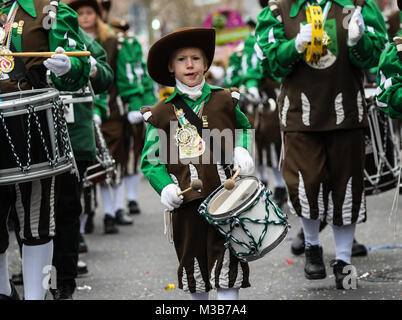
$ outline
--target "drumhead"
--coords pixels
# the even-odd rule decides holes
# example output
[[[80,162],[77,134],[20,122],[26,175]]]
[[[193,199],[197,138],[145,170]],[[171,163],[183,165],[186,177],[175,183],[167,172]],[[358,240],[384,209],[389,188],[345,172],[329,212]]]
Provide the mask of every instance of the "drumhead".
[[[247,207],[254,202],[263,189],[263,184],[256,178],[251,176],[249,177],[242,177],[235,181],[235,187],[231,190],[225,189],[223,185],[218,188],[210,200],[207,209],[207,213],[214,219],[225,219],[238,214]]]

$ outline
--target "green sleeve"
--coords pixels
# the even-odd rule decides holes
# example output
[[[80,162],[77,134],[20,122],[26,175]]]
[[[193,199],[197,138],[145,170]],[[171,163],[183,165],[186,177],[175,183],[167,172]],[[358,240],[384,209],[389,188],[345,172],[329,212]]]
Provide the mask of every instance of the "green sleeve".
[[[285,77],[291,73],[296,63],[303,57],[303,53],[299,53],[296,49],[295,44],[295,39],[288,40],[285,35],[284,26],[274,15],[268,6],[262,10],[258,16],[256,31],[258,56],[262,61],[262,67],[264,68],[264,72],[268,71],[273,79]]]
[[[260,82],[262,78],[262,72],[261,65],[258,58],[254,48],[256,41],[255,36],[251,35],[245,40],[244,50],[242,56],[242,73],[243,77],[242,81],[245,85],[247,89],[254,87],[258,88]]]
[[[168,173],[165,165],[161,161],[160,152],[162,149],[157,129],[153,126],[147,122],[147,128],[144,146],[142,153],[141,162],[141,169],[144,175],[148,180],[157,193],[160,194],[165,186],[174,182]]]
[[[144,75],[142,64],[142,58],[139,54],[138,51],[128,39],[125,39],[117,56],[116,71],[116,81],[119,91],[119,93],[124,103],[127,103],[129,107],[129,111],[139,110],[143,106],[142,99],[144,92],[144,88],[141,82]]]
[[[383,51],[388,40],[387,31],[383,15],[373,0],[368,0],[361,10],[365,25],[365,30],[363,36],[355,46],[349,48],[349,57],[353,64],[362,69],[368,69],[377,66],[382,52]]]
[[[226,69],[224,80],[224,85],[226,88],[235,87],[240,87],[241,82],[240,69],[241,63],[241,59],[238,54],[237,52],[233,52],[229,58],[229,63],[227,68]]]
[[[101,119],[103,121],[107,120],[108,119],[110,115],[110,111],[108,107],[107,100],[108,93],[109,92],[105,91],[100,94],[96,94],[94,101],[94,113],[98,115]]]
[[[66,51],[85,51],[85,46],[79,35],[79,29],[78,18],[76,12],[64,4],[60,3],[58,8],[57,19],[53,27],[49,31],[49,49],[54,52],[57,47],[62,47]],[[70,71],[66,74],[59,78],[52,73],[51,74],[51,79],[57,89],[65,91],[75,91],[85,86],[89,79],[90,64],[89,63],[88,57],[70,57],[71,65]]]
[[[395,43],[391,43],[381,56],[377,76],[377,104],[380,110],[386,113],[392,118],[402,118],[402,62],[398,55]]]
[[[251,152],[251,149],[253,141],[253,133],[248,119],[245,114],[241,111],[239,106],[237,105],[235,109],[236,124],[235,125],[236,130],[235,133],[235,147],[239,146],[244,148]]]
[[[95,78],[90,78],[91,84],[95,94],[99,94],[104,92],[108,90],[113,81],[114,75],[111,67],[107,62],[107,56],[106,52],[100,44],[96,41],[91,38],[80,28],[80,36],[83,40],[87,48],[91,52],[91,56],[98,62],[96,63],[97,71]]]

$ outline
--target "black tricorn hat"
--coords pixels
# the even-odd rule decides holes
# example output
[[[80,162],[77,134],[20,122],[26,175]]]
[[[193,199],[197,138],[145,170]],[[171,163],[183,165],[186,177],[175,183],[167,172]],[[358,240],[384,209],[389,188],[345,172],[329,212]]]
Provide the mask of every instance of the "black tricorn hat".
[[[173,87],[176,83],[174,78],[168,68],[169,61],[174,51],[181,48],[195,47],[201,49],[205,54],[207,61],[208,70],[210,66],[211,66],[215,52],[216,33],[214,28],[205,28],[186,27],[177,30],[171,33],[166,35],[154,43],[151,47],[148,54],[147,64],[148,72],[152,79],[158,83],[167,86]]]

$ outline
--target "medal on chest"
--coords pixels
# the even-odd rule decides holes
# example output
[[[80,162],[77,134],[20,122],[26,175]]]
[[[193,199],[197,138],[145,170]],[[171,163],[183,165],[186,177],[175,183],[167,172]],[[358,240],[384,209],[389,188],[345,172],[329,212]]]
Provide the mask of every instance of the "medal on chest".
[[[12,34],[12,30],[19,27],[19,23],[14,23],[15,16],[19,7],[19,5],[16,0],[11,7],[9,15],[1,14],[0,17],[0,22],[2,25],[0,28],[0,75],[4,73],[9,73],[13,70],[15,65],[13,56],[6,55],[12,53],[10,49]],[[23,21],[21,26],[22,28]]]
[[[179,121],[179,128],[177,128],[175,137],[176,143],[179,149],[179,159],[193,158],[201,156],[205,151],[205,142],[198,133],[197,128],[186,120],[183,113],[183,109],[179,109],[176,111],[176,115]]]

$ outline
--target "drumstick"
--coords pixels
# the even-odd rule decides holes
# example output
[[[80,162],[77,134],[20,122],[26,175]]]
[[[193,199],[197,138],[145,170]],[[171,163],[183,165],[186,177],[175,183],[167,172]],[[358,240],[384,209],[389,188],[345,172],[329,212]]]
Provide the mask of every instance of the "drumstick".
[[[48,58],[56,54],[62,54],[66,55],[70,57],[77,57],[90,56],[92,52],[86,51],[75,51],[73,52],[60,52],[62,53],[54,52],[10,52],[4,53],[6,52],[0,52],[0,56],[6,56],[25,57],[41,57]]]
[[[184,190],[178,194],[176,195],[179,196],[180,196],[187,192],[192,190],[197,191],[202,189],[203,185],[201,180],[199,179],[193,179],[190,184],[190,187]]]
[[[235,173],[230,179],[225,181],[224,184],[224,188],[228,190],[232,190],[234,188],[235,184],[235,182],[234,181],[239,174],[241,169],[240,166],[239,166]]]

